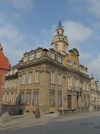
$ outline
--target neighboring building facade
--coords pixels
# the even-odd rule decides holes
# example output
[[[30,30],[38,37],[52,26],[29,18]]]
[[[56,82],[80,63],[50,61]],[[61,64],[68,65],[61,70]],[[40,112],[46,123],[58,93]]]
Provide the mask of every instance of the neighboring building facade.
[[[91,81],[90,90],[90,105],[91,103],[90,107],[90,111],[99,110],[100,108],[100,95],[99,82],[97,81],[95,81],[94,77],[91,77]]]
[[[0,45],[0,99],[2,96],[2,88],[3,78],[7,72],[8,72],[10,68],[10,64],[8,59],[7,58],[4,54],[3,52],[3,48],[1,44]]]
[[[50,113],[55,112],[59,110],[80,110],[85,111],[90,109],[90,105],[91,105],[90,101],[91,95],[91,79],[89,75],[88,76],[87,68],[82,65],[80,65],[79,60],[79,53],[77,49],[75,48],[71,50],[68,50],[68,46],[69,46],[67,38],[64,34],[64,29],[61,23],[62,22],[60,22],[56,29],[56,34],[53,39],[51,44],[52,48],[48,50],[49,49],[37,48],[36,50],[32,50],[29,52],[24,53],[22,58],[19,62],[18,64],[13,67],[12,67],[11,71],[6,74],[3,86],[3,103],[6,104],[11,104],[16,105],[14,104],[24,105],[24,112],[34,112],[38,107],[40,111],[42,113]]]

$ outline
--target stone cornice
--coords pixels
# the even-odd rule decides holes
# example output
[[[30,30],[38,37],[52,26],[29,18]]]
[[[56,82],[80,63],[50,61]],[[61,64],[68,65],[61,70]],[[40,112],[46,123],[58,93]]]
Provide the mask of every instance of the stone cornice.
[[[19,65],[21,64],[17,64],[16,67],[20,70],[21,70],[32,67],[33,66],[37,66],[43,63],[46,63],[47,65],[47,63],[52,65],[53,66],[57,67],[63,70],[68,70],[66,71],[77,73],[83,76],[84,77],[88,77],[86,78],[90,79],[88,74],[86,74],[72,68],[69,68],[60,63],[59,63],[56,61],[55,61],[48,57],[42,57],[38,59],[37,59],[32,62],[26,63]]]

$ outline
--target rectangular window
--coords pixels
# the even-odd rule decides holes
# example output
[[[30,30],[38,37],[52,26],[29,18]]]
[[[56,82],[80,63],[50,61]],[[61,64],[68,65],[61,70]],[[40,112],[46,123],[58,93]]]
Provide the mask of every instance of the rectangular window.
[[[32,74],[30,72],[27,76],[27,83],[30,84],[32,83]]]
[[[54,72],[51,72],[50,75],[50,83],[53,84],[54,84]]]
[[[24,92],[22,92],[19,97],[19,102],[20,104],[24,104],[25,100],[24,99],[25,95]]]
[[[35,53],[34,53],[30,55],[29,60],[31,60],[35,59]]]
[[[40,58],[42,53],[41,54],[41,50],[40,52],[36,52],[36,58]]]
[[[26,74],[23,74],[22,77],[22,84],[25,84],[26,82]]]
[[[33,93],[33,97],[32,104],[34,105],[38,105],[38,101],[39,93],[40,92],[36,91],[34,92]]]
[[[60,74],[58,74],[58,85],[62,85],[62,75]]]
[[[62,57],[60,56],[58,56],[58,62],[62,63],[60,62],[62,62]]]
[[[14,87],[14,80],[12,80],[12,87]]]
[[[82,83],[82,89],[85,90],[86,88],[86,84],[84,83]]]
[[[27,91],[26,96],[26,104],[29,105],[30,105],[31,101],[31,91]]]
[[[75,86],[77,92],[79,89],[79,80],[76,80],[76,88]]]
[[[41,72],[36,71],[35,74],[35,83],[39,83],[40,73]]]
[[[50,104],[51,106],[55,104],[55,95],[53,91],[50,91]]]
[[[88,83],[86,83],[86,89],[88,92],[89,88]]]
[[[10,85],[11,81],[8,81],[8,86],[6,87],[10,88]]]
[[[58,93],[58,106],[62,106],[62,94],[60,93]]]
[[[50,55],[51,59],[55,60],[55,54],[51,53],[51,57]]]
[[[23,62],[27,62],[28,60],[28,56],[25,56],[23,60]]]
[[[83,96],[84,104],[85,107],[87,105],[87,101],[85,93]]]
[[[72,78],[70,76],[68,79],[68,86],[71,87],[72,87]]]

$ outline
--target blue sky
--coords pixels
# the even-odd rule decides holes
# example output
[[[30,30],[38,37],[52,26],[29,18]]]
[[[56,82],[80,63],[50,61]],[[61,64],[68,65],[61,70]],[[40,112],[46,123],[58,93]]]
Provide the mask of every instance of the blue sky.
[[[45,47],[49,49],[52,38],[53,37],[55,28],[59,21],[60,19],[65,28],[65,34],[67,35],[69,42],[69,49],[73,48],[77,48],[79,50],[80,54],[80,62],[89,68],[89,74],[93,73],[96,78],[100,78],[100,24],[100,0],[60,0],[62,1],[54,0],[0,0],[0,42],[3,44],[4,50],[12,65],[16,64],[21,58],[23,53],[32,49],[34,49],[38,47]]]

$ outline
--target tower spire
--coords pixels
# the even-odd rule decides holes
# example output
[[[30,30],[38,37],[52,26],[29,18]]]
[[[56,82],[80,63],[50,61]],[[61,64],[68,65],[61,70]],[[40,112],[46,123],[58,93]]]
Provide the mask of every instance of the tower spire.
[[[64,54],[68,53],[68,44],[69,46],[67,38],[64,34],[64,28],[60,20],[56,28],[56,34],[53,38],[51,45],[52,45],[52,48],[61,53]]]
[[[60,20],[59,23],[57,26],[56,30],[57,34],[63,35],[64,32],[64,28]]]

